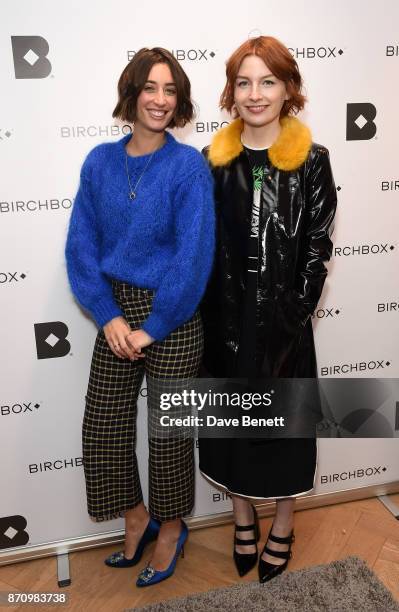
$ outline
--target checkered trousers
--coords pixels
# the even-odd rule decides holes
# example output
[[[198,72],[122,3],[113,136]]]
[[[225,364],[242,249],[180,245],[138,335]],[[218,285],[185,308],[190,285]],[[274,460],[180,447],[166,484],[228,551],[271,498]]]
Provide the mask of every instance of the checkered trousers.
[[[137,401],[144,374],[147,381],[148,398],[156,396],[160,379],[187,379],[197,376],[203,351],[203,329],[198,311],[192,319],[174,331],[163,341],[154,343],[145,349],[145,358],[133,362],[117,358],[109,347],[102,330],[98,334],[95,342],[87,393],[82,435],[83,447],[83,458],[89,514],[97,521],[105,520],[123,516],[125,511],[133,508],[143,500],[135,450]],[[194,503],[194,455],[192,437],[155,437],[149,434],[149,513],[160,521],[172,520],[183,516],[191,511]],[[114,295],[132,329],[140,327],[151,311],[153,291],[133,287],[125,283],[113,281]],[[156,413],[156,407],[152,406],[149,415]]]

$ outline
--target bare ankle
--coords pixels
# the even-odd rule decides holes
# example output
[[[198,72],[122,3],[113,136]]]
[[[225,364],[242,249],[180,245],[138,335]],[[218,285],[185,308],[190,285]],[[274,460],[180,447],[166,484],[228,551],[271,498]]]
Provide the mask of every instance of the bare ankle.
[[[126,529],[132,530],[137,529],[141,529],[143,525],[146,525],[150,519],[150,515],[144,507],[137,510],[134,508],[125,513],[125,525]]]
[[[242,526],[248,525],[253,523],[254,519],[254,512],[252,506],[250,502],[241,498],[233,497],[233,508],[235,520],[235,524]]]
[[[282,520],[278,520],[274,519],[273,524],[272,533],[277,536],[288,536],[291,532],[292,531],[294,526],[294,522],[291,520],[292,521]]]
[[[178,538],[181,532],[182,525],[180,518],[172,521],[166,521],[161,524],[159,535],[159,540],[169,541],[167,540]]]

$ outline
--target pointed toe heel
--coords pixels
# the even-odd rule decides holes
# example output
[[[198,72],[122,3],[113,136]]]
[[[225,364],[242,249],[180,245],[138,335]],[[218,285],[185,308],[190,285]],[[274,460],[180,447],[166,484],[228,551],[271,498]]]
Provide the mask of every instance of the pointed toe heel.
[[[280,564],[273,564],[265,561],[260,557],[258,566],[259,580],[260,583],[264,583],[271,580],[285,571],[292,556],[291,546],[295,539],[293,530],[290,535],[286,537],[279,537],[272,534],[272,528],[271,528],[265,545],[261,554],[261,555],[265,552],[271,556],[282,559],[285,559],[284,563]],[[289,545],[288,551],[279,551],[273,550],[266,546],[269,540],[276,543]]]
[[[256,509],[252,504],[252,508],[254,516],[254,523],[246,526],[235,526],[233,557],[237,571],[240,577],[244,576],[256,565],[258,557],[257,544],[259,540],[260,536],[259,520],[257,514]],[[235,549],[236,544],[237,545],[243,546],[256,545],[256,552],[247,554],[243,553],[238,553]],[[248,539],[244,540],[237,537],[235,533],[239,532],[249,531],[253,530],[255,534],[255,539]]]
[[[163,571],[157,570],[150,565],[147,565],[140,573],[137,579],[136,586],[140,587],[149,586],[156,584],[168,578],[173,575],[179,555],[184,556],[184,545],[188,536],[188,528],[184,521],[181,521],[182,525],[180,534],[177,543],[175,553],[170,564],[167,569]]]
[[[137,546],[135,554],[132,558],[126,558],[123,551],[116,552],[112,554],[103,561],[108,567],[121,568],[131,567],[139,563],[143,554],[146,545],[157,538],[160,527],[160,522],[155,519],[151,518]]]

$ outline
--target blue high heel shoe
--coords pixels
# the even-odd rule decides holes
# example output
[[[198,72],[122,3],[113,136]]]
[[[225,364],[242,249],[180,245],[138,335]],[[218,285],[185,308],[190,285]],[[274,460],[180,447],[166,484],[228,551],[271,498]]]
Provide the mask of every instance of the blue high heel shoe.
[[[153,518],[150,518],[149,522],[137,546],[134,556],[130,559],[126,558],[123,551],[115,552],[105,559],[104,562],[107,566],[120,568],[131,567],[135,565],[140,561],[144,551],[145,546],[150,542],[156,539],[158,535],[160,527],[160,522]]]
[[[139,575],[136,584],[139,587],[149,586],[160,582],[170,577],[174,572],[179,554],[182,553],[182,557],[184,557],[184,544],[188,536],[188,528],[184,521],[181,521],[182,525],[181,532],[178,539],[176,547],[176,551],[169,566],[166,570],[162,571],[155,570],[151,565],[146,566]]]

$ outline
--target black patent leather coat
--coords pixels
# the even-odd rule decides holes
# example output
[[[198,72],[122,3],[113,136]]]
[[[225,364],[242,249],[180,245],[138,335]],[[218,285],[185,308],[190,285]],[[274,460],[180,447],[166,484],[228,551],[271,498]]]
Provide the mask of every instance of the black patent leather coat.
[[[327,272],[325,262],[330,258],[332,250],[331,236],[336,205],[336,192],[327,149],[310,141],[301,158],[291,152],[289,132],[280,143],[279,155],[273,155],[274,165],[270,159],[272,151],[268,152],[261,195],[257,305],[257,375],[264,377],[315,377],[317,372],[311,315],[315,309],[321,295]],[[226,163],[212,164],[212,145],[203,150],[210,163],[215,183],[215,194],[217,225],[217,244],[213,270],[201,308],[205,332],[205,346],[204,365],[209,374],[216,377],[237,377],[237,363],[247,278],[247,253],[253,195],[253,180],[246,152],[236,143],[240,152]],[[285,160],[285,144],[287,149],[288,164]],[[294,119],[295,125],[304,126]],[[289,171],[277,166],[290,167]]]

